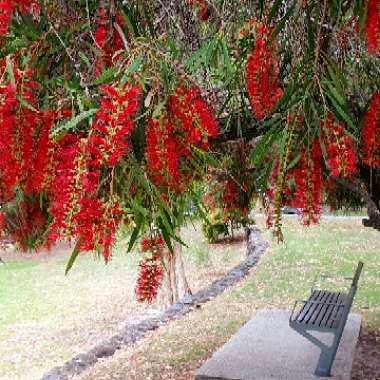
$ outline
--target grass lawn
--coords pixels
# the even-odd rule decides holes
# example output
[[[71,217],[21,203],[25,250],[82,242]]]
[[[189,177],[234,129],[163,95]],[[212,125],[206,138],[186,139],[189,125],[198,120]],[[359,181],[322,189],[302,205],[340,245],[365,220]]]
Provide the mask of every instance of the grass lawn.
[[[286,245],[273,244],[267,255],[264,256],[259,266],[255,268],[244,282],[181,319],[161,328],[147,336],[135,346],[119,351],[112,357],[99,362],[87,372],[76,378],[82,380],[129,380],[184,380],[193,378],[195,370],[246,321],[260,308],[291,308],[295,299],[303,299],[308,295],[314,276],[321,273],[352,274],[359,260],[363,261],[365,265],[352,311],[363,314],[365,328],[380,330],[380,236],[378,231],[362,227],[360,221],[353,220],[325,221],[319,226],[308,228],[300,226],[296,220],[287,219],[285,229]]]
[[[1,257],[6,261],[6,265],[0,265],[0,380],[37,380],[47,371],[80,353],[85,352],[101,341],[119,332],[128,319],[136,319],[160,306],[156,304],[149,307],[136,303],[134,292],[139,256],[138,252],[126,253],[127,239],[118,244],[117,251],[109,264],[105,266],[102,260],[95,259],[90,253],[79,258],[68,276],[64,276],[64,270],[72,249],[64,245],[53,250],[50,255],[45,253],[24,255],[12,253],[1,253]],[[239,243],[229,246],[215,246],[211,249],[203,240],[201,232],[189,227],[183,230],[183,239],[189,243],[190,248],[184,249],[185,265],[189,274],[190,285],[194,291],[223,275],[227,270],[241,261],[245,254],[245,243]]]

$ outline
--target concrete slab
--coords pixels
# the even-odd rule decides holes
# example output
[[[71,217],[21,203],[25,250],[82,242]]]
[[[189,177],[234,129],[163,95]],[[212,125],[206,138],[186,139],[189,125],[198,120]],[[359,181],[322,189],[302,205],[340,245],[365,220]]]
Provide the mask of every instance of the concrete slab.
[[[288,326],[290,312],[283,310],[262,310],[256,314],[254,318],[247,323],[220,349],[198,371],[195,380],[304,380],[327,379],[315,376],[314,371],[320,355],[320,349]],[[350,314],[347,322],[332,370],[332,377],[327,378],[333,380],[351,380],[351,371],[356,345],[360,330],[361,320],[361,315]],[[332,334],[311,332],[314,336],[326,343],[332,342]]]

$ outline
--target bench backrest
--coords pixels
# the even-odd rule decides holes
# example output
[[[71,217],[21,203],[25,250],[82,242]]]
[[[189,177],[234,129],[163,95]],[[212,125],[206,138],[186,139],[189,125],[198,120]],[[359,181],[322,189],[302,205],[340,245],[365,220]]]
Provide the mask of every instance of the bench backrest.
[[[363,262],[359,261],[355,274],[353,278],[352,285],[350,286],[354,287],[358,287],[357,286],[362,270],[363,266]]]

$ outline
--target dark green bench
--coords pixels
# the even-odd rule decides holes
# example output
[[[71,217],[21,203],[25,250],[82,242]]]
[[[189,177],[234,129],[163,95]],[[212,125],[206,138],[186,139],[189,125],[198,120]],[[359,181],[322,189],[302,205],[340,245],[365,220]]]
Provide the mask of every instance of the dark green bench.
[[[363,266],[363,262],[359,262],[354,277],[321,276],[320,279],[324,280],[328,279],[348,281],[351,281],[351,285],[346,292],[337,292],[319,289],[315,288],[315,280],[309,299],[304,301],[296,301],[289,320],[289,326],[321,348],[321,353],[315,373],[317,376],[326,377],[330,376],[331,368],[336,355],[343,332],[352,304],[357,288]],[[329,332],[335,335],[332,345],[328,346],[309,333],[308,331]]]

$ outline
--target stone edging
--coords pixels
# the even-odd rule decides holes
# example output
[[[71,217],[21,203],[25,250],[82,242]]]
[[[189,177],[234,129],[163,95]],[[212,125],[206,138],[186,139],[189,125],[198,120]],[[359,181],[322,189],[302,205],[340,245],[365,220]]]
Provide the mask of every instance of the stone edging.
[[[121,332],[96,346],[88,352],[78,355],[66,363],[62,366],[54,368],[43,376],[41,380],[68,380],[74,375],[78,375],[96,363],[99,358],[111,357],[117,350],[135,343],[144,337],[147,332],[154,330],[170,322],[171,320],[178,319],[187,314],[197,305],[205,303],[214,298],[246,277],[252,267],[256,265],[268,247],[268,243],[262,237],[260,230],[255,227],[251,227],[247,232],[248,237],[247,246],[247,256],[245,260],[231,270],[223,277],[215,281],[205,288],[190,296],[184,298],[180,301],[167,309],[156,317],[149,317],[136,324],[131,323],[127,324]]]

